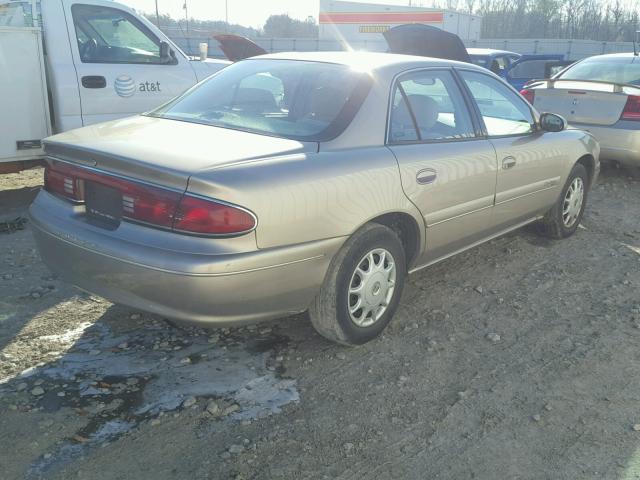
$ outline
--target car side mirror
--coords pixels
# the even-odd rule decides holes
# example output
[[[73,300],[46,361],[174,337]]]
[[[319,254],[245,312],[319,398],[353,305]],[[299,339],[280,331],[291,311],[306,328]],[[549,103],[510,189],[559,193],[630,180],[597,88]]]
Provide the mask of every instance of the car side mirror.
[[[552,113],[542,113],[540,117],[540,126],[544,131],[551,132],[559,132],[565,130],[567,126],[567,122],[562,116]]]
[[[172,61],[172,58],[170,46],[167,42],[163,41],[161,42],[160,43],[160,58],[163,63],[168,63]]]

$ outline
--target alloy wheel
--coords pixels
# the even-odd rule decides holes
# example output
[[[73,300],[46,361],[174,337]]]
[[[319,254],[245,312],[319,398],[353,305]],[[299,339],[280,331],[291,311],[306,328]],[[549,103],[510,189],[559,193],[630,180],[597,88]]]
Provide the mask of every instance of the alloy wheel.
[[[584,183],[581,177],[576,177],[570,185],[565,195],[563,203],[563,210],[562,215],[564,226],[567,228],[572,228],[579,217],[581,212],[584,199]]]
[[[358,263],[349,283],[348,300],[348,309],[350,317],[354,324],[360,327],[370,327],[382,317],[391,301],[395,290],[396,276],[396,266],[394,258],[388,250],[377,248],[367,253]]]

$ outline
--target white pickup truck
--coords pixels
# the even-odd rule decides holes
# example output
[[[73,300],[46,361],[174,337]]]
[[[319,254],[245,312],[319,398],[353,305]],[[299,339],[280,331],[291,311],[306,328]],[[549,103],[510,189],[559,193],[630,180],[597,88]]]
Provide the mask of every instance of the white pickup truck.
[[[48,135],[149,110],[169,100],[228,64],[226,60],[194,59],[184,53],[152,23],[126,6],[107,0],[0,0],[0,125],[0,173],[17,171],[42,158],[41,140]]]

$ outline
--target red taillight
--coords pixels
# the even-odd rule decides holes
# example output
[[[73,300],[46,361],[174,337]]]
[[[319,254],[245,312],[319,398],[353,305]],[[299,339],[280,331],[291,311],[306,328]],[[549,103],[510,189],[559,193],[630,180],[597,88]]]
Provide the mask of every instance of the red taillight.
[[[535,96],[535,91],[530,89],[524,89],[520,91],[520,94],[532,105],[534,104]]]
[[[45,190],[78,203],[84,201],[85,182],[94,182],[118,190],[122,196],[122,218],[188,233],[211,235],[227,235],[244,233],[253,229],[256,225],[255,217],[243,209],[215,201],[189,195],[99,172],[54,161],[47,164],[45,171]]]
[[[117,189],[122,193],[123,217],[137,221],[164,227],[171,227],[173,222],[176,209],[181,196],[180,193],[138,183],[116,178],[111,182],[100,182]]]
[[[229,235],[247,232],[253,229],[257,225],[254,216],[240,208],[206,199],[185,195],[182,199],[178,208],[173,226],[174,230],[203,234]]]
[[[44,176],[44,189],[50,192],[64,197],[75,202],[81,201],[82,197],[79,180],[75,174],[75,169],[65,164],[59,163],[54,167],[48,164],[45,169]]]
[[[640,121],[640,96],[629,95],[625,106],[621,116],[621,120],[629,120]]]

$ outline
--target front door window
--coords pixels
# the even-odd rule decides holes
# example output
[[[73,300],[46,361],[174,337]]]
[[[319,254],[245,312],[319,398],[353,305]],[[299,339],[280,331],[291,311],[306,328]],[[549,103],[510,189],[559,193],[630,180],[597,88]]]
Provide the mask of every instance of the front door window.
[[[79,4],[72,7],[72,11],[80,58],[83,63],[113,63],[136,64],[157,64],[166,63],[165,59],[161,59],[160,42],[153,33],[136,18],[121,10],[105,7]]]
[[[532,112],[526,102],[506,85],[500,81],[488,75],[464,70],[460,72],[478,106],[489,136],[494,137],[514,135],[524,135],[533,132],[535,124]]]

